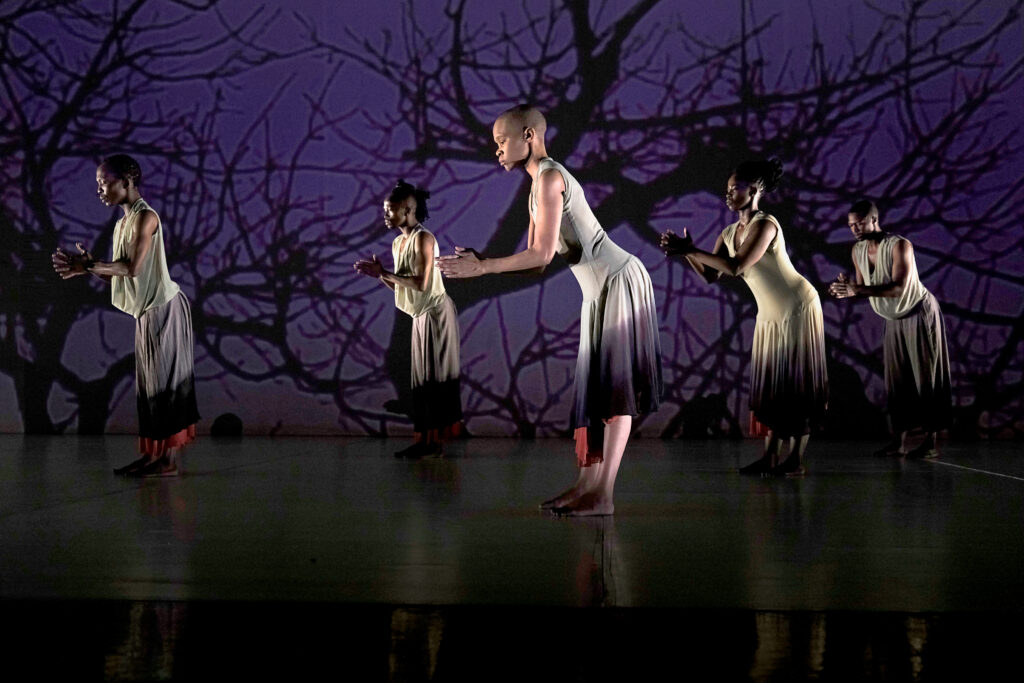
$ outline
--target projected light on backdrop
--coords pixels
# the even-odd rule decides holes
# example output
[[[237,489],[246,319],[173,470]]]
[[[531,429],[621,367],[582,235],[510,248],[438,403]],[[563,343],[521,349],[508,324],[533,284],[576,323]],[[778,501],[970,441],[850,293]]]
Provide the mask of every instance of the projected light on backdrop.
[[[107,2],[6,3],[0,11],[0,136],[3,189],[0,336],[0,429],[40,433],[134,431],[131,319],[112,310],[106,288],[82,278],[62,284],[49,269],[49,252],[80,239],[107,254],[114,217],[93,200],[93,164],[106,153],[130,150],[144,165],[143,193],[164,217],[173,275],[193,302],[202,413],[208,420],[230,409],[243,417],[249,431],[407,433],[409,420],[399,413],[407,390],[408,321],[393,309],[389,291],[357,278],[350,263],[391,244],[379,216],[381,201],[398,176],[424,185],[434,193],[430,226],[446,252],[456,243],[500,255],[525,243],[527,182],[523,175],[502,175],[495,164],[489,129],[494,115],[512,104],[532,100],[549,114],[551,153],[575,172],[607,231],[648,265],[658,293],[668,394],[664,408],[640,427],[645,435],[699,435],[736,432],[745,420],[749,349],[755,306],[743,283],[705,288],[679,263],[666,263],[655,245],[658,231],[686,226],[708,247],[728,219],[721,200],[730,167],[751,154],[776,154],[786,162],[787,180],[767,207],[782,220],[794,265],[820,289],[840,271],[850,271],[846,208],[860,195],[879,199],[884,225],[913,239],[923,280],[943,304],[948,330],[961,434],[1020,435],[1024,261],[1020,229],[1024,163],[1017,133],[1022,86],[1021,3],[904,2],[892,11],[855,0],[809,11],[781,2],[730,2],[684,13],[676,2],[518,2],[378,3],[351,13],[327,1],[278,2],[257,10],[165,1],[124,4]],[[579,310],[578,288],[560,264],[538,278],[495,278],[449,283],[463,328],[463,390],[469,429],[475,433],[548,434],[566,432]],[[881,325],[868,306],[824,300],[833,392],[830,429],[840,435],[878,430],[882,424]]]

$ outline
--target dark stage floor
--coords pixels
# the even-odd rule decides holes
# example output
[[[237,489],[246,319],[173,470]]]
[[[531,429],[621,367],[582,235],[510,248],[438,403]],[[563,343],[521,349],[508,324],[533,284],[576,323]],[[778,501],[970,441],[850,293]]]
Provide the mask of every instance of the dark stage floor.
[[[937,462],[873,458],[873,443],[814,442],[803,481],[742,478],[734,469],[757,455],[758,442],[635,440],[621,470],[614,518],[558,519],[537,510],[535,504],[571,482],[574,472],[571,442],[563,440],[472,439],[456,443],[444,460],[402,461],[390,456],[405,440],[294,438],[199,441],[189,449],[181,478],[144,481],[114,478],[109,468],[134,458],[130,437],[0,437],[0,596],[5,660],[32,660],[37,678],[56,671],[83,680],[193,679],[273,673],[359,680],[629,680],[673,666],[677,677],[699,680],[972,680],[1016,658],[1024,606],[1024,457],[1014,443],[946,444]]]

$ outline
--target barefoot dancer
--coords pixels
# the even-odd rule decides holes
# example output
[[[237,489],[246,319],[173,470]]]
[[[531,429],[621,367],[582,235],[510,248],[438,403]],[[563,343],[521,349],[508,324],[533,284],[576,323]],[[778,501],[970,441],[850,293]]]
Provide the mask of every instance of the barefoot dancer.
[[[835,298],[867,298],[875,312],[886,320],[883,345],[884,373],[893,438],[877,455],[905,455],[909,457],[937,457],[937,432],[951,423],[951,388],[949,363],[944,324],[939,304],[920,281],[911,241],[880,229],[877,205],[867,199],[854,203],[848,214],[848,223],[857,241],[852,251],[855,274],[854,282],[841,273],[828,289]],[[926,436],[920,445],[908,452],[908,436],[913,429],[923,429]]]
[[[188,300],[169,276],[164,248],[162,226],[159,216],[140,196],[141,170],[134,158],[120,154],[105,158],[96,171],[97,193],[104,205],[121,207],[124,214],[114,227],[112,262],[99,262],[78,243],[79,254],[69,254],[58,248],[52,258],[54,268],[64,280],[90,272],[111,284],[112,305],[136,318],[136,384],[140,458],[114,472],[136,476],[171,476],[179,473],[178,458],[180,449],[195,439],[195,425],[199,418],[194,387],[192,322]]]
[[[601,515],[614,513],[613,487],[635,415],[656,411],[662,392],[659,336],[651,280],[640,261],[611,241],[589,208],[581,186],[563,166],[547,156],[544,138],[547,123],[538,109],[523,105],[506,111],[494,123],[493,132],[499,164],[508,171],[522,167],[532,178],[528,248],[511,256],[485,259],[471,249],[456,246],[456,254],[442,257],[437,263],[446,277],[475,277],[483,274],[522,271],[541,272],[557,252],[566,258],[583,291],[580,344],[575,376],[575,392],[572,425],[576,442],[577,461],[581,469],[575,485],[540,506],[571,515]]]
[[[392,249],[395,272],[386,271],[376,256],[358,261],[354,266],[359,273],[376,278],[395,292],[395,306],[413,318],[411,354],[413,415],[415,440],[411,446],[395,453],[396,457],[414,458],[442,454],[442,443],[459,434],[462,424],[459,351],[460,339],[457,311],[453,302],[447,294],[440,274],[435,272],[434,261],[439,252],[436,240],[420,223],[428,217],[427,200],[429,193],[400,179],[384,203],[384,220],[388,229],[397,228],[401,233],[393,240]]]
[[[804,474],[803,458],[808,444],[811,425],[824,413],[828,392],[822,311],[818,295],[810,283],[795,270],[787,254],[781,226],[776,218],[758,209],[760,197],[775,188],[782,172],[781,163],[774,159],[741,163],[728,180],[725,203],[729,209],[737,212],[738,220],[725,228],[718,238],[711,254],[696,248],[685,228],[681,237],[669,230],[661,236],[661,246],[667,255],[682,254],[695,271],[709,283],[717,281],[722,274],[742,277],[754,295],[758,309],[752,351],[750,405],[754,418],[768,428],[763,457],[741,469],[742,473],[798,476]],[[781,462],[781,445],[789,441],[789,456]]]

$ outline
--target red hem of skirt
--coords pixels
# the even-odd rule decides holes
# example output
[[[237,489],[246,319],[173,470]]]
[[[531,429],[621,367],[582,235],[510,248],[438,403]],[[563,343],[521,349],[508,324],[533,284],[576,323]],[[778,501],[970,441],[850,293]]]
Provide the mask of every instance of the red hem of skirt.
[[[438,428],[427,430],[424,432],[414,432],[414,442],[424,442],[429,444],[436,443],[445,443],[460,437],[463,431],[464,423],[460,421],[442,428]]]
[[[195,423],[186,428],[164,439],[152,439],[145,437],[139,437],[139,453],[153,457],[162,457],[169,449],[182,447],[192,443],[196,437]]]
[[[749,417],[748,433],[752,437],[763,437],[768,435],[770,428],[762,422],[758,421],[754,412],[750,410]]]
[[[579,427],[574,432],[576,458],[579,467],[588,467],[594,464],[603,462],[603,453],[590,451],[587,431],[587,427]]]

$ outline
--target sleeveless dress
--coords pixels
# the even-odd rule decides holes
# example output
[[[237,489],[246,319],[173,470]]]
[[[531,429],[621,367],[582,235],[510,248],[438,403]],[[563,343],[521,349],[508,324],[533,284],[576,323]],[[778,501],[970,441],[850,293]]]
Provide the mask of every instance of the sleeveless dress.
[[[396,307],[413,318],[411,351],[411,378],[414,431],[416,440],[430,443],[441,442],[457,436],[461,431],[463,417],[460,392],[460,334],[456,307],[446,292],[441,275],[436,268],[432,268],[425,289],[421,291],[399,285],[394,288]],[[419,237],[421,233],[434,236],[418,224],[407,238],[400,234],[392,243],[395,275],[408,277],[413,275],[420,256]],[[439,249],[435,238],[432,257],[439,256]]]
[[[938,302],[920,281],[915,261],[912,265],[900,297],[869,297],[869,302],[876,313],[886,320],[883,342],[883,360],[889,417],[893,431],[898,434],[919,427],[933,433],[952,424],[952,398],[949,359],[943,318]],[[893,250],[904,238],[889,233],[879,240],[875,266],[871,266],[868,256],[868,241],[858,241],[853,248],[853,257],[865,283],[869,285],[880,285],[892,282]]]
[[[565,186],[557,252],[566,259],[580,286],[583,296],[579,350],[574,381],[574,396],[571,425],[576,443],[577,462],[581,467],[602,461],[604,420],[617,415],[636,415],[657,411],[663,392],[660,341],[653,289],[648,273],[639,259],[616,245],[603,229],[587,203],[582,186],[562,165],[547,157],[541,159],[536,178],[549,169],[561,174]],[[530,196],[530,213],[536,219],[537,205],[534,183]]]
[[[195,440],[195,425],[200,418],[196,402],[193,363],[193,336],[189,301],[169,276],[163,242],[162,223],[157,214],[157,228],[144,261],[136,276],[112,276],[111,281],[112,305],[136,318],[135,344],[137,409],[139,418],[139,453],[161,457],[169,448],[181,447]],[[115,225],[111,260],[116,261],[130,258],[130,249],[140,213],[152,209],[141,197]]]
[[[811,284],[796,271],[788,257],[781,225],[770,213],[758,212],[751,220],[766,219],[776,226],[776,234],[762,257],[741,275],[753,294],[758,307],[752,348],[750,408],[755,419],[781,437],[808,434],[811,426],[822,419],[828,400],[828,385],[822,311],[819,296]],[[738,222],[726,227],[721,236],[731,258],[739,251],[734,242]]]

